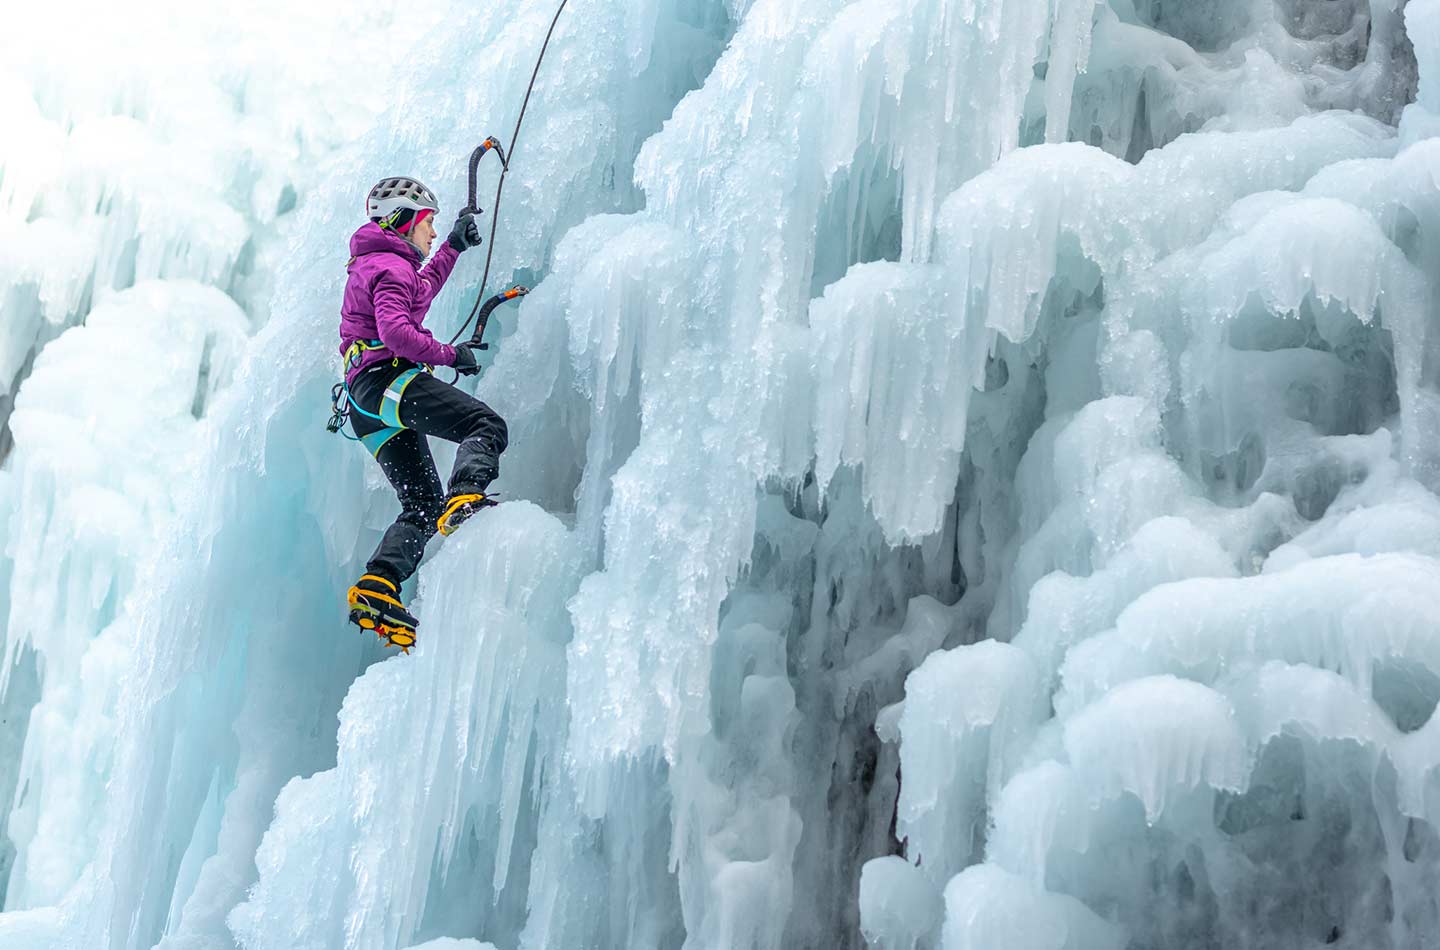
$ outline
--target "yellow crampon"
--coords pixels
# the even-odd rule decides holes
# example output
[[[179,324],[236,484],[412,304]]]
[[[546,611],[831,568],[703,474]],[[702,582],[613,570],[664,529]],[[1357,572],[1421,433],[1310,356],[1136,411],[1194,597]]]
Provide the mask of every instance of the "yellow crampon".
[[[386,606],[397,608],[399,613],[409,617],[404,605],[398,599],[375,590],[363,588],[358,583],[347,591],[347,602],[350,608],[349,620],[362,629],[373,632],[388,645],[399,647],[407,655],[416,642],[416,628],[393,615],[394,611],[385,610]],[[391,581],[376,575],[368,574],[361,577],[361,582],[369,580],[382,584],[398,595],[398,588]]]
[[[407,655],[415,644],[416,640],[415,631],[399,627],[394,627],[387,625],[381,625],[376,631],[378,637],[389,646],[398,647],[402,653]]]
[[[356,617],[357,611],[352,611],[352,620],[363,629],[369,630],[375,633],[380,640],[390,646],[399,647],[403,653],[408,654],[416,641],[416,635],[414,630],[399,626],[395,626],[370,616],[363,615]]]
[[[442,536],[450,536],[470,517],[480,509],[499,504],[482,493],[456,495],[449,500],[445,509],[437,520],[437,528]]]

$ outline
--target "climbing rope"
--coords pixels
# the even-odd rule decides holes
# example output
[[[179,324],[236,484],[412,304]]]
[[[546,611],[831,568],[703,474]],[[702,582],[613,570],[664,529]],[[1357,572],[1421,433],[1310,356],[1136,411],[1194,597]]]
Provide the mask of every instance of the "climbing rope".
[[[561,0],[547,32],[530,78],[508,149],[492,136],[474,150],[469,158],[468,199],[467,211],[478,212],[476,191],[478,166],[488,152],[495,151],[502,164],[493,206],[488,248],[479,291],[469,316],[461,327],[448,342],[452,347],[479,317],[479,321],[470,340],[477,348],[485,348],[482,341],[490,313],[502,302],[522,296],[529,292],[527,288],[516,287],[488,299],[485,295],[491,267],[504,184],[538,75],[559,19],[569,0]]]

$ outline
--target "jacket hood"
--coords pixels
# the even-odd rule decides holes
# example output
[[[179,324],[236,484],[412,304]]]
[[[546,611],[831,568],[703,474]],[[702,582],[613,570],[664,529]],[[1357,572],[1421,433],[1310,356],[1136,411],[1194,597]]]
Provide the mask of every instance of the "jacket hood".
[[[367,222],[354,233],[350,240],[350,252],[353,257],[382,252],[394,253],[417,265],[421,259],[419,249],[395,233],[381,228],[374,222]]]

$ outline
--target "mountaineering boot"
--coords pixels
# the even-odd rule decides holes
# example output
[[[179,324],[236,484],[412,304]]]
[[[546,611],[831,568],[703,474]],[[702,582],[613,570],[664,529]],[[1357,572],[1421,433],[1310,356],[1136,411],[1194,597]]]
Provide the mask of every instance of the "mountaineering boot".
[[[375,574],[366,574],[348,591],[349,621],[366,630],[372,631],[389,645],[400,647],[403,653],[407,654],[416,641],[417,619],[408,612],[399,598],[399,587],[388,580]]]
[[[443,512],[437,520],[437,528],[442,536],[450,536],[467,520],[482,509],[498,505],[497,501],[483,493],[456,493],[448,498]]]

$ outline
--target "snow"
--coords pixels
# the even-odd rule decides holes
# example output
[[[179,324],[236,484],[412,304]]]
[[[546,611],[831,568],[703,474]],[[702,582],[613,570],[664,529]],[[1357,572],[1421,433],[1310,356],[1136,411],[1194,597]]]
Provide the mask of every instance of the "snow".
[[[418,649],[396,657],[346,625],[340,599],[396,509],[392,492],[365,453],[324,433],[345,242],[370,181],[404,170],[459,207],[470,146],[511,129],[553,7],[531,3],[252,4],[243,16],[152,0],[137,31],[133,12],[98,3],[27,7],[0,41],[0,247],[0,950],[488,950],[837,947],[918,950],[1229,946],[1415,948],[1440,930],[1440,342],[1433,331],[1440,258],[1440,2],[883,0],[673,0],[573,5],[562,15],[508,175],[491,281],[534,287],[495,317],[477,393],[510,422],[498,506],[434,547],[405,598],[422,619]],[[483,255],[468,254],[431,314],[446,338],[470,312]]]
[[[1023,881],[1004,871],[987,865],[976,865],[956,875],[945,888],[946,919],[940,946],[945,950],[978,950],[983,947],[1012,948],[1043,948],[1047,950],[1102,950],[1124,946],[1123,935],[1072,897],[1037,892]]]

